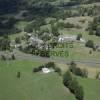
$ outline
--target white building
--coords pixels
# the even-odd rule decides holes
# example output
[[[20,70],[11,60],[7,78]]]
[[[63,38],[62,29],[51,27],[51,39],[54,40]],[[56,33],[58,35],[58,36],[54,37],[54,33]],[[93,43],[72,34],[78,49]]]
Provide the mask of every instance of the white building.
[[[45,73],[50,73],[51,71],[47,68],[42,68],[42,72]]]
[[[60,35],[58,39],[58,42],[72,42],[76,41],[77,37],[76,35]]]
[[[60,35],[58,39],[58,42],[76,42],[77,41],[77,35]],[[79,39],[79,42],[83,43],[86,43],[86,40],[82,38],[80,40]]]

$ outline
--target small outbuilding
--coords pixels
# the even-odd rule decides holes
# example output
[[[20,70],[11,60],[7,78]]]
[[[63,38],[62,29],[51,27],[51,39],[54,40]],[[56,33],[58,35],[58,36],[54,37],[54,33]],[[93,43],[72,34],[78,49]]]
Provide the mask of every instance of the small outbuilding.
[[[45,73],[50,73],[51,72],[50,69],[46,68],[42,68],[42,72]]]

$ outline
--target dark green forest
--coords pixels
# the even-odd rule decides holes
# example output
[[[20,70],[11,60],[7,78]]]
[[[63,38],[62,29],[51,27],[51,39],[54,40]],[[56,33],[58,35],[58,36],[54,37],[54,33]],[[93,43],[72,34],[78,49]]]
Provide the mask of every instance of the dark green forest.
[[[51,17],[59,19],[60,18],[64,19],[66,17],[71,17],[84,15],[85,13],[86,12],[88,13],[89,16],[94,15],[96,14],[93,11],[94,7],[93,9],[89,9],[86,11],[86,9],[84,8],[80,9],[79,7],[77,11],[80,11],[77,13],[73,13],[73,6],[77,6],[81,4],[88,4],[98,2],[100,2],[99,0],[72,0],[68,1],[60,0],[0,0],[0,35],[8,34],[13,33],[17,33],[21,31],[21,30],[15,27],[16,22],[23,20],[27,21],[31,21],[35,19],[37,20],[37,18],[40,20],[44,18],[44,19],[48,17]],[[95,7],[95,10],[100,10],[100,8]],[[98,11],[97,14],[99,13]]]

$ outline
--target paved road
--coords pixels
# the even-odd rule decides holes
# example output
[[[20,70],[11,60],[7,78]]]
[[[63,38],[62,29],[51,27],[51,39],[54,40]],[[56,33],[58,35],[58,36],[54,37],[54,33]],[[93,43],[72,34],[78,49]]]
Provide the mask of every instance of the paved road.
[[[55,58],[49,58],[45,57],[35,56],[31,54],[26,54],[21,52],[17,50],[14,50],[14,53],[18,61],[19,60],[32,60],[30,61],[34,60],[32,61],[38,61],[46,63],[47,62],[53,61],[53,62],[66,64],[70,63],[72,61],[71,59],[69,60],[66,58],[57,58],[59,57]],[[100,67],[100,60],[98,59],[99,60],[90,59],[86,59],[82,60],[78,59],[74,59],[76,60],[72,60],[75,61],[76,63],[85,64],[86,66],[95,67]],[[0,53],[1,55],[1,51]]]
[[[20,60],[36,60],[34,61],[38,60],[36,61],[46,62],[53,61],[58,63],[62,63],[66,64],[71,62],[72,60],[69,60],[66,58],[57,58],[59,57],[55,58],[51,58],[43,57],[35,56],[30,54],[26,54],[18,51],[14,51],[16,55],[16,59],[17,58]],[[90,66],[93,67],[97,65],[100,65],[100,60],[96,60],[90,59],[82,60],[76,59],[78,60],[73,60],[74,61],[77,63],[85,64]]]

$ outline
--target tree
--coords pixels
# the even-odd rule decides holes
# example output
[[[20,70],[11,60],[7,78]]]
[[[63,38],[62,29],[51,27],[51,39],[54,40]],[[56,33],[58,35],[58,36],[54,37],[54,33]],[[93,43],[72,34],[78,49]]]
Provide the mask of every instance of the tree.
[[[75,95],[77,99],[78,100],[83,100],[84,98],[84,92],[82,87],[80,86],[78,86],[75,90]]]
[[[20,78],[21,74],[20,72],[17,72],[17,78]]]
[[[4,60],[5,62],[6,58],[5,55],[1,55],[1,60]]]
[[[96,35],[99,36],[100,36],[100,26],[98,26],[96,30]]]
[[[94,42],[92,40],[88,40],[85,45],[86,47],[93,48],[94,46]]]
[[[76,65],[77,66],[75,62],[73,61],[70,63],[69,70],[74,73],[76,69]]]
[[[76,78],[73,78],[68,87],[69,87],[71,92],[75,94],[75,91],[78,87],[78,80],[77,82]]]
[[[48,62],[45,66],[45,67],[50,68],[55,68],[56,66],[54,62]]]
[[[85,69],[78,68],[75,62],[72,61],[70,64],[69,70],[74,74],[78,76],[84,77],[88,77],[88,71]]]
[[[97,72],[95,77],[97,78],[95,79],[100,79],[100,72]]]
[[[0,49],[3,50],[9,50],[10,48],[10,38],[8,36],[4,36],[4,37],[0,39]]]
[[[55,72],[56,72],[60,75],[62,75],[61,70],[60,68],[56,67],[55,68]]]
[[[24,31],[29,33],[33,32],[33,25],[32,24],[28,24],[24,29]]]
[[[79,75],[78,76],[84,77],[83,74],[82,70],[80,68],[76,68],[75,71],[75,75]]]
[[[16,37],[15,39],[15,43],[20,44],[21,42],[21,41],[20,37]]]
[[[77,40],[80,40],[82,38],[82,34],[78,34],[77,36]]]
[[[54,36],[59,36],[60,35],[59,32],[58,27],[54,25],[51,25],[51,31]]]
[[[63,79],[63,83],[65,86],[69,86],[69,85],[72,80],[72,76],[70,71],[68,71],[64,74]]]
[[[16,58],[14,54],[12,54],[12,60],[15,60]]]
[[[82,72],[83,76],[87,78],[88,76],[88,70],[84,68],[83,70],[82,68]]]
[[[42,65],[41,66],[34,68],[33,69],[34,74],[36,72],[40,72],[42,69],[43,68],[46,66]]]
[[[89,50],[89,54],[92,54],[92,50]]]
[[[22,1],[16,0],[0,0],[0,14],[6,14],[12,12],[18,11],[19,6]]]
[[[90,36],[91,35],[95,35],[100,36],[100,16],[96,17],[93,19],[93,22],[89,23],[88,28]]]

